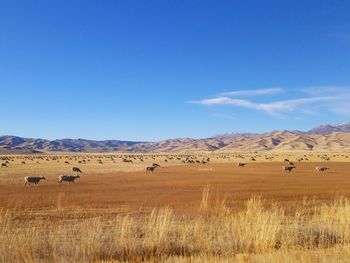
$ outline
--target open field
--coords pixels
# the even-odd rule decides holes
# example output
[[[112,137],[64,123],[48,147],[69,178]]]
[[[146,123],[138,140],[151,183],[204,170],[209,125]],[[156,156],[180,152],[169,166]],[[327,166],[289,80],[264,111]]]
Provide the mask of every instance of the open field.
[[[0,247],[0,262],[115,262],[119,261],[182,262],[283,262],[289,261],[320,262],[341,262],[350,256],[350,191],[350,165],[347,154],[310,153],[211,155],[203,153],[196,155],[88,155],[2,156],[8,167],[0,168],[0,239],[4,241]],[[69,173],[72,166],[78,166],[84,172],[75,184],[57,184],[57,176],[61,173]],[[47,178],[37,186],[25,187],[23,177],[28,175],[42,175]],[[286,158],[296,163],[296,169],[289,173],[283,172],[281,168]],[[152,173],[145,174],[144,167],[153,163],[162,165]],[[315,173],[314,166],[328,166],[330,170],[324,173]],[[235,162],[247,162],[246,167],[238,167]]]
[[[66,207],[90,209],[121,209],[125,211],[137,211],[140,207],[152,209],[156,207],[169,206],[177,210],[188,211],[197,206],[202,194],[203,188],[209,185],[214,199],[225,199],[227,204],[233,207],[239,206],[253,195],[261,196],[265,199],[291,203],[302,200],[305,196],[309,199],[329,200],[338,195],[350,196],[350,163],[340,163],[336,162],[326,163],[332,169],[326,173],[315,173],[314,167],[321,164],[312,162],[298,164],[297,168],[291,173],[283,173],[281,167],[283,163],[275,162],[269,163],[253,163],[242,168],[232,164],[199,164],[175,166],[160,168],[152,174],[147,174],[143,171],[106,173],[100,174],[93,173],[83,174],[75,185],[57,184],[57,176],[52,175],[46,176],[46,181],[42,181],[38,186],[24,187],[23,176],[16,176],[7,182],[0,185],[0,203],[2,207],[11,208],[18,206],[48,210]]]
[[[19,205],[42,210],[54,210],[58,208],[68,207],[90,209],[120,209],[124,211],[132,211],[137,210],[141,207],[151,209],[158,207],[169,206],[177,210],[189,211],[198,204],[204,187],[210,185],[213,198],[225,199],[227,204],[233,207],[238,207],[253,195],[260,196],[265,199],[291,203],[306,198],[314,198],[318,200],[328,200],[337,195],[350,196],[350,165],[347,154],[318,154],[314,153],[280,154],[273,154],[219,155],[144,155],[80,155],[14,156],[8,162],[8,167],[0,169],[0,207],[12,208]],[[83,172],[75,185],[57,184],[57,177],[61,174],[72,174],[71,170],[73,166],[79,167]],[[31,175],[45,176],[46,180],[41,182],[38,187],[23,187],[24,183],[23,177]],[[281,168],[286,158],[294,162],[297,168],[290,173],[282,172]],[[162,166],[153,173],[145,174],[145,166],[157,163]],[[315,166],[327,166],[331,168],[327,173],[315,173]],[[237,167],[236,162],[247,162],[246,167]],[[295,161],[302,158],[308,160]],[[330,161],[322,160],[329,157]],[[195,163],[186,163],[190,160]],[[205,165],[201,162],[206,159]],[[252,157],[256,160],[251,162]]]

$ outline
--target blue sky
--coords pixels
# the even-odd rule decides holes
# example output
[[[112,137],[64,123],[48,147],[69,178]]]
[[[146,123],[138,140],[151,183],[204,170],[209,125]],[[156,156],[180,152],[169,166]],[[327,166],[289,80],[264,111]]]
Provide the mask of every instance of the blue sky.
[[[0,107],[1,117],[0,134],[9,134],[27,137],[144,140],[158,140],[167,138],[186,137],[201,138],[228,132],[261,132],[283,129],[307,130],[319,124],[344,122],[350,120],[350,1],[191,1],[185,0],[163,1],[20,1],[0,1]]]

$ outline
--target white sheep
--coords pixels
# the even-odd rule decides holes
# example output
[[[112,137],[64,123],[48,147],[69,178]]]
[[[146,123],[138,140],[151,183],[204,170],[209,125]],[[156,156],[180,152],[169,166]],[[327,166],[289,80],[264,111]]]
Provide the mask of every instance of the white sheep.
[[[47,179],[43,176],[28,176],[24,178],[25,182],[25,185],[29,185],[33,184],[37,185],[40,181],[41,180],[45,180]]]
[[[78,177],[79,178],[81,177],[78,175],[60,175],[58,178],[58,183],[67,182],[71,183],[71,182],[75,183],[75,181]]]

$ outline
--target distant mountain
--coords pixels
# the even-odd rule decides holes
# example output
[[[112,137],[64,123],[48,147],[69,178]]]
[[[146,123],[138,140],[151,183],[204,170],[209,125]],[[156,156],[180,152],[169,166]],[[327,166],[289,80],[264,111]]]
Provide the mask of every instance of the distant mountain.
[[[231,133],[219,135],[204,139],[196,139],[186,138],[172,139],[155,142],[140,142],[113,140],[98,141],[81,139],[66,139],[52,140],[24,138],[13,136],[0,136],[0,154],[12,154],[54,152],[156,152],[196,152],[200,151],[219,152],[248,151],[350,151],[350,123],[344,123],[335,125],[323,125],[315,128],[307,132],[295,131],[274,131],[262,134],[250,133]]]
[[[308,131],[309,134],[328,134],[334,132],[350,132],[350,122],[346,122],[348,123],[342,123],[334,125],[327,124],[325,125],[321,125]]]
[[[69,139],[51,140],[40,139],[24,138],[13,136],[0,136],[0,152],[10,151],[17,150],[21,150],[25,152],[92,152],[110,152],[123,150],[124,151],[129,151],[129,147],[131,147],[136,144],[142,144],[142,142],[121,141],[117,140],[113,140],[97,141],[81,139]]]
[[[221,139],[229,139],[241,137],[253,137],[259,135],[258,133],[224,133],[226,134],[221,134],[213,136],[212,138]]]

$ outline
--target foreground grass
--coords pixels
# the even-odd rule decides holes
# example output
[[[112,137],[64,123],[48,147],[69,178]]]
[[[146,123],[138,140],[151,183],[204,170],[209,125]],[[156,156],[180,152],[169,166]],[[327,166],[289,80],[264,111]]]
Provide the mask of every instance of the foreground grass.
[[[51,221],[44,217],[33,216],[26,218],[18,216],[19,211],[11,210],[0,211],[0,262],[166,262],[331,262],[345,262],[350,256],[350,199],[338,198],[330,204],[318,205],[305,202],[292,212],[285,210],[276,204],[265,208],[263,200],[254,197],[247,201],[245,210],[236,212],[225,206],[225,202],[210,202],[209,189],[204,189],[202,202],[196,216],[175,214],[170,208],[158,209],[149,214],[131,215],[121,215],[113,217],[98,216],[93,218],[87,218],[77,213],[74,217],[62,215],[59,220]]]

